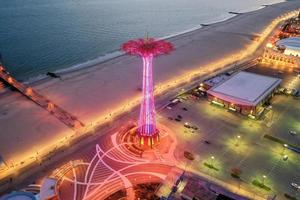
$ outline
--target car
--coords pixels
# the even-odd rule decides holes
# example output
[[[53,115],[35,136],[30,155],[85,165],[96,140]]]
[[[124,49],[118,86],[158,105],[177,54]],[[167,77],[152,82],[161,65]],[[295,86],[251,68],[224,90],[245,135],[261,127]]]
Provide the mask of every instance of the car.
[[[181,120],[182,119],[176,118],[175,117],[175,121],[180,122]]]
[[[283,87],[279,88],[278,90],[280,93],[284,93],[285,88],[281,88]]]
[[[290,185],[294,188],[298,190],[300,190],[300,185],[299,185],[295,183],[291,183]]]
[[[287,89],[285,93],[288,95],[292,95],[293,91],[293,89]]]
[[[177,118],[182,119],[182,116],[181,115],[177,115]]]
[[[272,106],[270,105],[269,105],[265,108],[268,110],[272,110]]]
[[[188,109],[184,107],[182,108],[184,111],[188,111]]]
[[[294,96],[295,96],[295,95],[298,91],[295,89],[290,89],[289,94],[289,95]]]
[[[289,134],[293,135],[297,135],[297,132],[293,130],[291,130],[290,129]]]
[[[184,125],[184,127],[188,128],[192,128],[191,127],[188,122],[185,122]]]
[[[210,141],[206,140],[203,142],[206,144],[211,144]]]
[[[189,160],[193,161],[195,159],[194,155],[190,152],[186,151],[184,151],[184,157],[188,159]]]
[[[299,92],[298,90],[293,89],[291,95],[293,96],[297,96]]]

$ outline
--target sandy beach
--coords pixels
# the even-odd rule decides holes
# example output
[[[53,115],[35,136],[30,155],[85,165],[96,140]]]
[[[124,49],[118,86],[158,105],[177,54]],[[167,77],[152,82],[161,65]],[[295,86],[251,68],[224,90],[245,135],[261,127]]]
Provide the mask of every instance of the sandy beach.
[[[251,55],[259,46],[265,38],[259,36],[267,36],[277,24],[270,25],[274,19],[286,13],[300,8],[300,1],[291,1],[269,6],[256,11],[238,15],[228,20],[207,26],[197,30],[168,39],[175,45],[176,50],[171,54],[157,58],[154,62],[154,76],[157,95],[181,83],[188,83],[192,78],[210,73],[215,70],[220,69],[226,65]],[[68,73],[62,74],[62,80],[56,79],[50,79],[37,85],[33,85],[34,89],[77,117],[88,126],[94,126],[113,119],[113,117],[127,110],[138,104],[141,84],[141,61],[138,57],[121,56],[103,63],[87,68]],[[65,137],[69,137],[76,133],[47,112],[17,92],[8,92],[1,95],[0,102],[0,154],[6,163],[10,165],[35,155],[63,142]]]

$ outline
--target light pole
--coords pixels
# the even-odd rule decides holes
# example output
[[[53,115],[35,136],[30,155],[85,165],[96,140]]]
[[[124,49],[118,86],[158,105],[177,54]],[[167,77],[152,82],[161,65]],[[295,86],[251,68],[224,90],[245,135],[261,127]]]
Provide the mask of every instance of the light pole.
[[[239,145],[240,140],[241,136],[239,135],[237,135],[236,138],[236,142],[235,146],[238,147]]]
[[[265,185],[265,181],[267,177],[268,176],[264,175],[261,177],[263,178],[262,181],[262,185]]]
[[[213,168],[213,164],[215,157],[213,156],[211,156],[211,163],[210,163]]]
[[[288,147],[288,145],[287,144],[283,144],[283,149],[281,154],[284,155],[286,150]]]

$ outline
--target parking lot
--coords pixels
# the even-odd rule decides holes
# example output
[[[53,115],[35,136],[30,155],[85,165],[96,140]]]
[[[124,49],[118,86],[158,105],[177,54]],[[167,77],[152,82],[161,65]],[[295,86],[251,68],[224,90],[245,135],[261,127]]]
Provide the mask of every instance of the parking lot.
[[[265,113],[261,120],[253,120],[241,115],[210,104],[205,97],[197,99],[190,95],[186,95],[181,103],[174,105],[170,108],[166,108],[159,112],[159,121],[170,127],[176,134],[179,142],[179,146],[176,151],[176,155],[182,162],[186,161],[183,155],[184,151],[192,152],[196,158],[190,165],[191,169],[200,172],[205,173],[210,175],[212,179],[217,179],[251,191],[261,196],[270,196],[279,195],[278,199],[285,199],[284,194],[300,198],[300,191],[298,191],[289,184],[294,183],[300,184],[300,154],[290,150],[281,143],[265,138],[265,134],[277,138],[285,143],[300,147],[300,99],[283,94],[273,96],[271,105]],[[300,89],[300,79],[297,74],[291,71],[283,71],[278,74],[278,69],[273,69],[257,66],[247,70],[253,72],[280,77],[284,80],[282,86],[285,87],[293,81],[293,88]],[[234,167],[240,169],[240,179],[233,178],[230,173]],[[251,184],[254,180],[258,181],[269,187],[270,191],[258,187]],[[291,134],[290,131],[294,131],[297,134]]]

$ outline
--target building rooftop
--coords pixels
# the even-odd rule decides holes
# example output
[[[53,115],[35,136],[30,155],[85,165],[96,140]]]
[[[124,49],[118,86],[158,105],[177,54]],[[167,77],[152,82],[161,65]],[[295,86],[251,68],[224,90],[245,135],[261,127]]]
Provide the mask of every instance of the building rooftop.
[[[212,95],[225,100],[232,103],[237,104],[252,106],[256,106],[262,100],[273,90],[280,84],[282,80],[280,79],[242,71],[232,76],[232,77],[208,90],[208,94]]]
[[[41,199],[49,199],[55,196],[56,194],[55,188],[57,183],[57,180],[53,178],[46,177],[43,182],[40,192],[40,195]]]
[[[228,79],[230,76],[225,74],[222,74],[218,75],[209,79],[204,81],[204,83],[208,85],[213,87],[214,86],[220,83],[221,82],[222,82]]]
[[[300,37],[289,37],[291,38],[286,38],[278,41],[276,44],[276,46],[281,46],[285,47],[285,49],[284,53],[288,55],[291,55],[289,54],[296,56],[296,55],[300,55]]]

